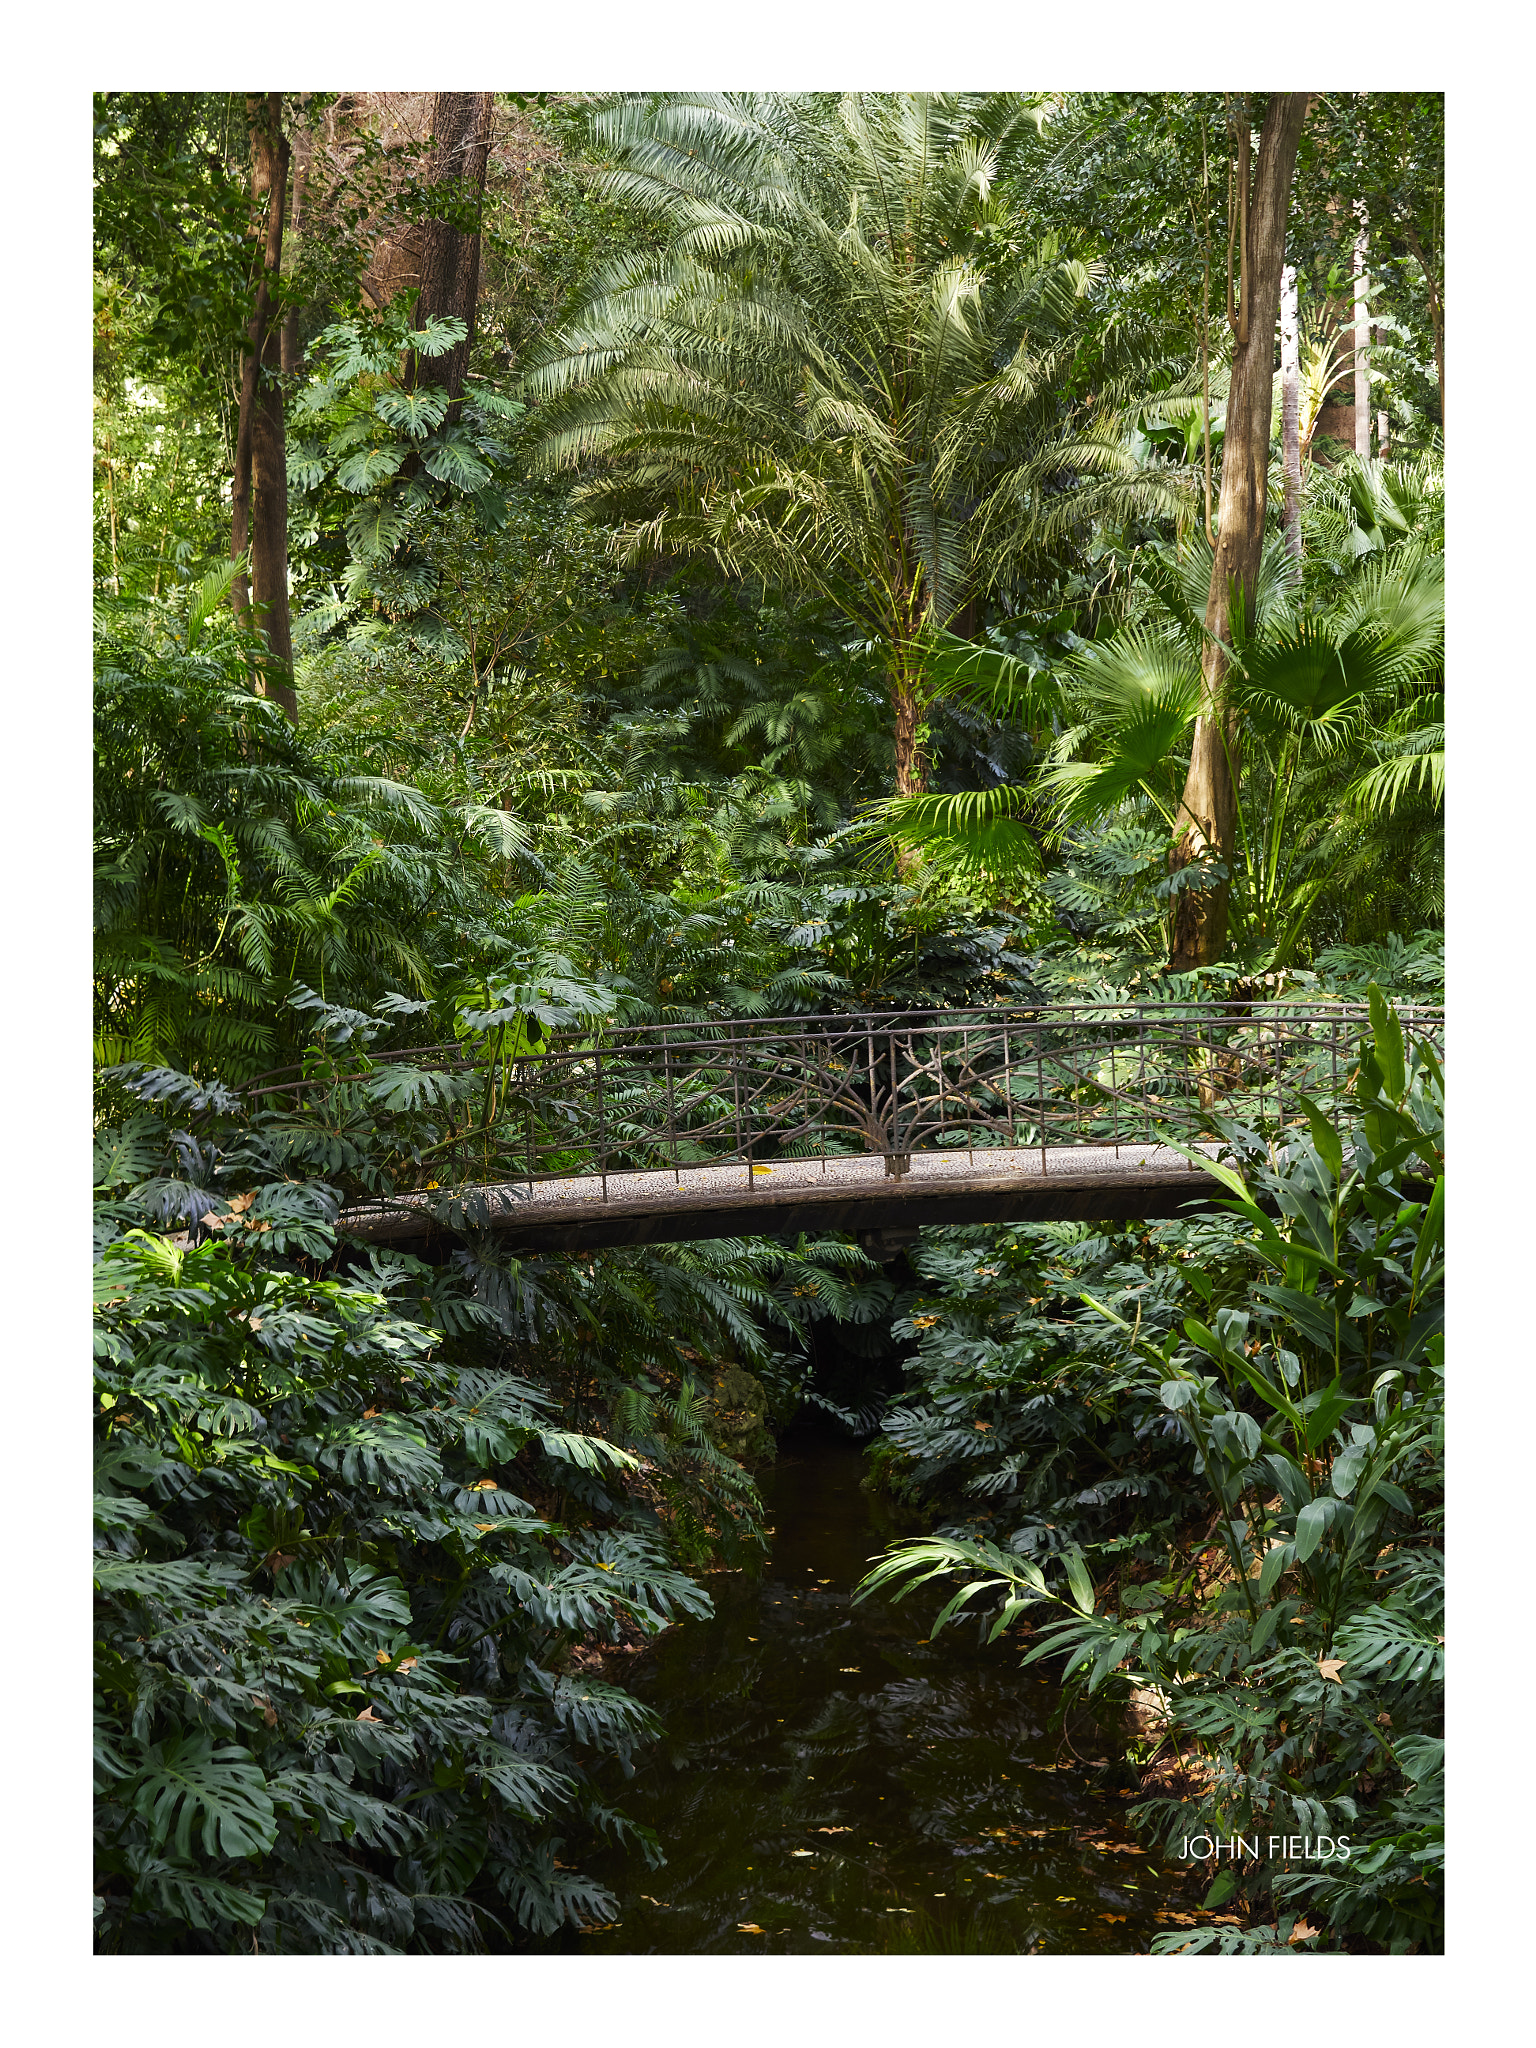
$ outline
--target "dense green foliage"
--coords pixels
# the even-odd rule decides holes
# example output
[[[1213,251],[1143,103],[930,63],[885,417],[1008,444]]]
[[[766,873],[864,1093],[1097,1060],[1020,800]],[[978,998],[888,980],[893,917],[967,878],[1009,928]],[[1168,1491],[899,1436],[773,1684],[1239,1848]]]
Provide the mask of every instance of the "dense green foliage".
[[[935,1532],[877,1576],[954,1569],[1098,1699],[1135,1700],[1141,1819],[1155,1834],[1350,1833],[1367,1848],[1322,1879],[1251,1857],[1232,1869],[1250,1952],[1281,1944],[1424,1951],[1438,1946],[1441,1404],[1438,1075],[1377,1016],[1354,1090],[1304,1132],[1228,1130],[1234,1203],[1197,1223],[934,1232],[885,1273],[844,1236],[512,1259],[460,1209],[452,1252],[432,1260],[348,1240],[347,1203],[406,1191],[448,1206],[494,1063],[551,1028],[895,1007],[1295,991],[1439,1000],[1444,656],[1436,101],[1336,94],[1308,125],[1291,220],[1320,398],[1354,230],[1323,198],[1347,177],[1380,221],[1378,401],[1391,409],[1392,459],[1362,463],[1320,437],[1304,473],[1301,564],[1280,547],[1278,444],[1260,599],[1235,639],[1244,759],[1231,952],[1201,975],[1168,975],[1171,817],[1187,764],[1209,563],[1204,466],[1222,462],[1223,96],[671,94],[503,104],[484,211],[480,317],[461,409],[416,374],[464,330],[363,289],[374,246],[449,204],[339,96],[313,96],[310,119],[354,123],[283,263],[303,363],[284,374],[297,726],[254,689],[272,657],[231,615],[230,477],[253,276],[246,139],[231,95],[99,94],[96,109],[97,1928],[109,1951],[447,1952],[540,1946],[615,1909],[581,1864],[601,1837],[664,1854],[600,1792],[655,1730],[599,1654],[708,1611],[707,1573],[766,1542],[751,1476],[724,1450],[710,1382],[729,1363],[753,1372],[779,1425],[807,1403],[877,1436],[874,1470]]]
[[[1373,1037],[1362,1049],[1343,1140],[1322,1097],[1303,1132],[1257,1132],[1216,1119],[1235,1165],[1213,1169],[1236,1196],[1215,1219],[1106,1231],[1087,1224],[951,1234],[919,1261],[931,1290],[908,1326],[921,1340],[906,1399],[885,1417],[885,1462],[906,1492],[933,1495],[961,1518],[894,1550],[868,1577],[867,1591],[958,1571],[965,1581],[935,1626],[980,1608],[993,1638],[1021,1624],[1034,1636],[1023,1662],[1058,1656],[1080,1688],[1138,1704],[1145,1796],[1132,1815],[1173,1847],[1205,1836],[1246,1846],[1215,1873],[1208,1906],[1238,1895],[1249,1929],[1160,1937],[1160,1945],[1261,1953],[1297,1938],[1423,1952],[1443,1941],[1444,1463],[1443,1168],[1440,1073],[1372,983]],[[1348,1842],[1348,1853],[1303,1861],[1294,1837]]]

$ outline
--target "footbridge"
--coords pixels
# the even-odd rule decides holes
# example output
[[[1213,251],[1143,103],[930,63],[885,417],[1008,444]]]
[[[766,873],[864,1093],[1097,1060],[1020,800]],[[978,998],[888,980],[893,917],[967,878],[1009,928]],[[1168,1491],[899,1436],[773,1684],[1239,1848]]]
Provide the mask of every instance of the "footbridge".
[[[720,1020],[544,1034],[530,1045],[525,1026],[483,1042],[376,1056],[365,1075],[276,1085],[271,1095],[321,1086],[408,1111],[419,1123],[398,1195],[346,1211],[342,1225],[354,1238],[414,1245],[438,1237],[487,1232],[531,1253],[751,1234],[847,1231],[887,1257],[924,1224],[1167,1217],[1221,1198],[1222,1189],[1181,1147],[1215,1156],[1214,1114],[1269,1132],[1306,1121],[1299,1097],[1343,1107],[1369,1017],[1363,1005],[1277,999],[1268,1002],[1095,1004]],[[1441,1047],[1444,1021],[1438,1009],[1398,1008],[1407,1039]]]

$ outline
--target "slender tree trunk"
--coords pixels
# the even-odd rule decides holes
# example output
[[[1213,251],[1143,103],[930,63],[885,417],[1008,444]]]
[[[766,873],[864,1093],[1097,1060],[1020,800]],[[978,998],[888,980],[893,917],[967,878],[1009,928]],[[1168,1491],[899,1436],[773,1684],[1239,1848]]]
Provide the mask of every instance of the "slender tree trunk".
[[[295,721],[298,706],[293,686],[286,547],[287,494],[284,401],[281,380],[281,324],[272,318],[272,285],[280,275],[289,147],[281,131],[281,94],[271,93],[246,100],[253,152],[253,212],[266,200],[266,221],[257,288],[242,368],[240,413],[232,494],[231,556],[238,561],[249,550],[250,574],[235,577],[231,595],[237,620],[263,627],[280,672],[256,682],[257,692],[271,695]]]
[[[1377,420],[1378,457],[1384,460],[1388,452],[1390,427],[1388,410],[1378,408]]]
[[[299,120],[293,140],[292,207],[287,230],[290,252],[301,235],[304,207],[312,159],[313,137],[307,120],[308,93],[301,95]],[[281,367],[285,377],[293,376],[299,371],[302,361],[299,333],[300,308],[296,300],[285,311],[282,324]]]
[[[1425,280],[1432,332],[1443,433],[1445,414],[1444,315],[1441,281],[1429,265],[1421,238],[1413,225],[1409,223],[1404,226],[1404,235],[1410,250],[1419,264]]]
[[[480,262],[480,232],[462,234],[449,222],[434,220],[426,223],[422,244],[415,326],[421,329],[432,315],[454,315],[466,322],[467,338],[442,356],[415,358],[414,382],[447,389],[451,400],[450,417],[456,417],[475,334]],[[493,95],[489,93],[440,93],[434,96],[432,183],[459,182],[466,199],[483,200],[490,150]]]
[[[1243,288],[1232,311],[1235,341],[1223,452],[1216,551],[1204,624],[1215,640],[1230,641],[1233,593],[1245,607],[1251,606],[1263,542],[1273,389],[1274,347],[1289,200],[1296,153],[1309,97],[1307,93],[1273,94],[1263,122],[1252,199],[1233,210],[1243,226]],[[1225,701],[1226,662],[1219,647],[1207,641],[1203,656],[1204,701],[1194,732],[1180,815],[1184,830],[1169,862],[1175,873],[1209,854],[1230,864],[1235,838],[1239,745],[1238,726]],[[1223,881],[1206,890],[1177,890],[1170,966],[1181,972],[1219,960],[1226,943],[1229,885]]]
[[[1366,267],[1368,252],[1368,229],[1362,207],[1354,252],[1354,406],[1355,452],[1362,461],[1369,459],[1371,450],[1369,361],[1370,357],[1369,282]]]
[[[1282,271],[1280,310],[1280,337],[1282,384],[1282,443],[1284,486],[1284,527],[1288,552],[1298,561],[1302,554],[1300,503],[1301,488],[1299,356],[1297,277],[1295,267],[1287,264]]]

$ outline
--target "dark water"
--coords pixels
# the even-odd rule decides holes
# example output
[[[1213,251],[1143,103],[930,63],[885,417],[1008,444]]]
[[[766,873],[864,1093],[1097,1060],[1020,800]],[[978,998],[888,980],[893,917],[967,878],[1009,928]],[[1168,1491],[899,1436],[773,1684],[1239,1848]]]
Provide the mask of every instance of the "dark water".
[[[584,1866],[613,1886],[622,1902],[618,1926],[580,1937],[584,1951],[689,1954],[881,1953],[906,1949],[997,1952],[1144,1953],[1181,1880],[1137,1849],[1118,1798],[1084,1762],[1115,1754],[1090,1728],[1072,1731],[1078,1757],[1047,1724],[1058,1699],[1054,1681],[1019,1667],[1017,1647],[978,1645],[975,1627],[950,1627],[933,1646],[924,1641],[944,1592],[851,1604],[852,1588],[886,1541],[858,1484],[865,1469],[856,1446],[807,1440],[762,1477],[774,1549],[760,1576],[715,1574],[706,1581],[717,1606],[712,1621],[683,1623],[616,1677],[659,1712],[667,1732],[614,1797],[661,1836],[668,1862],[649,1874],[633,1852]]]

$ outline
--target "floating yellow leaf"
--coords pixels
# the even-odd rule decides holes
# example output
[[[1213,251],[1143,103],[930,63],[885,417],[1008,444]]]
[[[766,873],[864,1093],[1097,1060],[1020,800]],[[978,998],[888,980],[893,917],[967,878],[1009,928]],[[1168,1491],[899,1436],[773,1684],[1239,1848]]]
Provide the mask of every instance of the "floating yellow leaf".
[[[766,1931],[755,1923],[737,1923],[737,1931],[753,1934],[762,1934]]]

